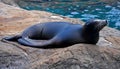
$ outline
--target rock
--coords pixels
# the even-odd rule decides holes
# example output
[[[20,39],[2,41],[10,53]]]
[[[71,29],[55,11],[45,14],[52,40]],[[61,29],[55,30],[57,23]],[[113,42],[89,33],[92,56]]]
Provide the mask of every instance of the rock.
[[[19,7],[17,3],[18,3],[19,0],[0,0],[0,2],[2,2],[6,4],[13,5],[11,6]]]
[[[97,45],[83,44],[82,43],[73,45],[65,48],[45,49],[35,48],[24,46],[21,45],[15,42],[4,42],[0,41],[0,69],[119,69],[120,67],[120,31],[107,27],[100,32],[100,39]],[[29,11],[22,9],[18,7],[15,7],[1,3],[0,4],[0,40],[5,36],[18,34],[26,28],[31,25],[42,22],[57,21],[61,21],[72,22],[78,24],[83,24],[83,22],[78,19],[69,18],[61,16],[43,11]]]

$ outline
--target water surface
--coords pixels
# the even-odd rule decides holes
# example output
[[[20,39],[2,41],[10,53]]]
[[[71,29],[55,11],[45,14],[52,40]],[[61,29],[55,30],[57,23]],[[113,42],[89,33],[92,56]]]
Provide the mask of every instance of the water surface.
[[[120,1],[114,0],[116,1],[112,2],[109,0],[107,1],[109,2],[104,2],[100,0],[80,0],[82,1],[78,0],[75,1],[71,0],[64,0],[56,1],[52,0],[52,1],[50,0],[46,0],[48,1],[37,2],[21,2],[18,4],[22,3],[22,4],[24,3],[24,5],[21,5],[22,8],[29,10],[39,10],[46,11],[58,14],[69,17],[74,18],[78,18],[84,21],[88,20],[89,19],[95,19],[93,18],[101,19],[105,19],[109,21],[109,26],[113,28],[119,29],[120,31]]]

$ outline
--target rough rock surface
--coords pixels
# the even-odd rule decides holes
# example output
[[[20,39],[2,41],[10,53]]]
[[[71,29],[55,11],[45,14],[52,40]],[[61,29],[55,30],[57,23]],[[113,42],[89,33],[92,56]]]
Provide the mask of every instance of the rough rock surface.
[[[2,2],[6,4],[13,5],[11,6],[19,7],[17,3],[19,3],[17,2],[21,0],[0,0],[0,2]]]
[[[43,49],[28,47],[26,47],[14,42],[9,42],[7,43],[0,41],[0,69],[119,69],[120,67],[120,31],[111,28],[105,27],[100,33],[100,39],[97,45],[83,44],[78,44],[68,47],[64,48],[52,49]],[[0,3],[0,39],[5,36],[18,34],[22,31],[29,26],[40,22],[57,21],[64,21],[76,23],[83,24],[83,22],[77,19],[67,18],[68,17],[58,16],[58,15],[42,11],[30,11],[24,10],[20,8],[7,5]]]

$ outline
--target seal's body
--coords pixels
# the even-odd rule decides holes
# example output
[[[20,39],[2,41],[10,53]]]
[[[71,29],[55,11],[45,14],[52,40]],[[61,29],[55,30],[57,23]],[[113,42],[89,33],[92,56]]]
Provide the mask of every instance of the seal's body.
[[[92,21],[88,21],[84,26],[82,26],[79,24],[74,24],[66,22],[54,22],[42,23],[34,25],[30,27],[23,31],[24,32],[20,35],[15,36],[11,37],[8,37],[4,38],[5,40],[12,41],[17,41],[21,44],[29,46],[43,48],[52,47],[67,46],[79,43],[83,43],[96,44],[98,42],[99,36],[99,31],[108,23],[104,20],[90,20]]]

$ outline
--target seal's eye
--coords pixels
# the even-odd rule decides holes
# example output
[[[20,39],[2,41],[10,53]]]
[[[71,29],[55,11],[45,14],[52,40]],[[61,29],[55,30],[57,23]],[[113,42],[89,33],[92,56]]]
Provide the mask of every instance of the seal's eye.
[[[97,25],[99,23],[96,21],[88,21],[90,22],[85,22],[87,23],[84,25],[89,26],[93,27]]]
[[[96,20],[91,20],[87,21],[84,27],[90,31],[97,31],[97,26],[98,26],[100,22],[99,21],[101,20],[97,20],[95,19]]]
[[[93,19],[91,19],[87,21],[85,25],[92,25],[97,23],[97,20]]]
[[[102,21],[104,21],[104,20],[100,20],[100,19],[93,19],[86,22],[86,25],[92,25],[92,26],[96,26],[103,22]],[[106,20],[105,21],[106,21]]]

